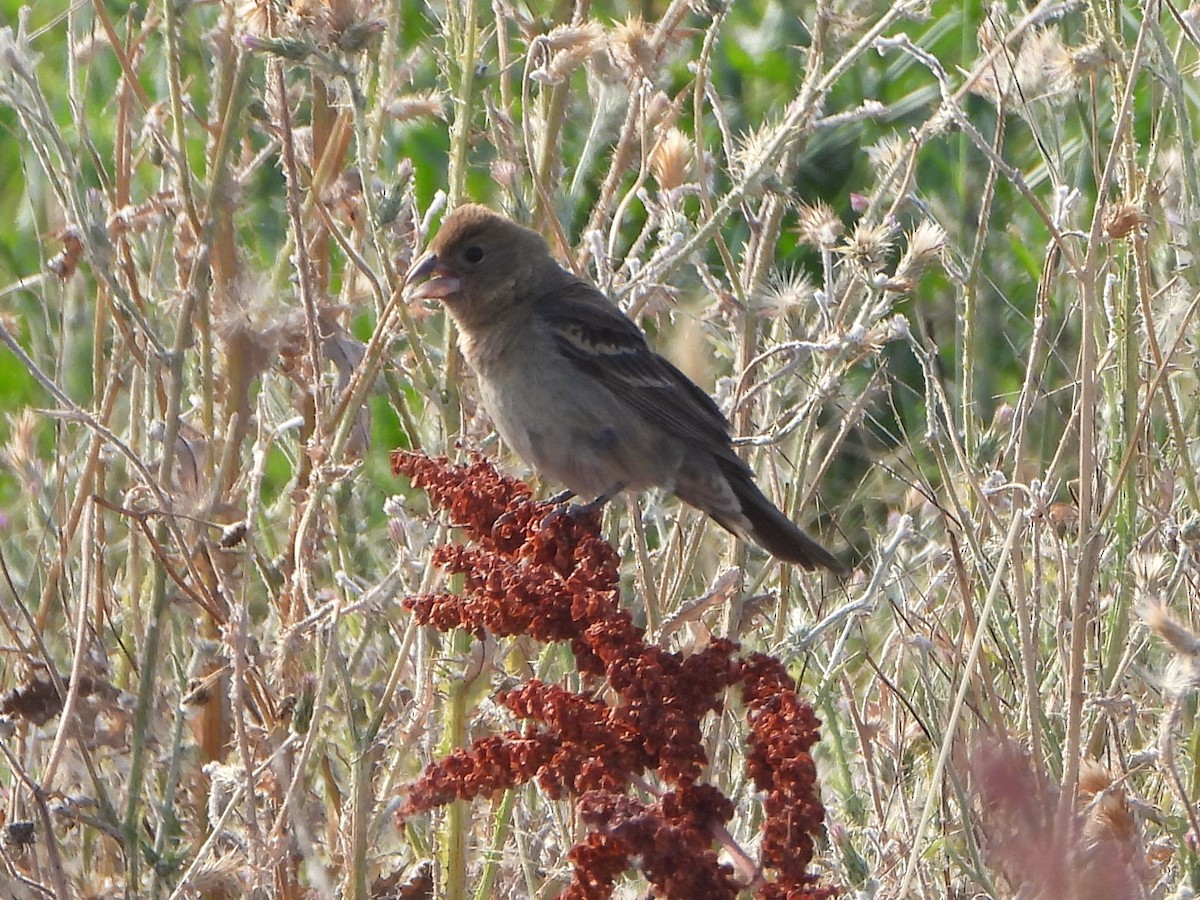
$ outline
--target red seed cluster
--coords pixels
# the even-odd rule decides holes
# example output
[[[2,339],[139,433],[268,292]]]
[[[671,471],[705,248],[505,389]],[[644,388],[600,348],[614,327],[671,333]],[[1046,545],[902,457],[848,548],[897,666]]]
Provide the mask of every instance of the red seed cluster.
[[[568,854],[577,869],[576,881],[560,896],[569,900],[595,900],[610,897],[617,877],[629,867],[630,860],[636,858],[640,870],[661,896],[673,898],[736,898],[741,887],[733,880],[731,867],[720,863],[712,847],[714,826],[723,825],[734,813],[734,805],[715,788],[707,785],[691,785],[667,794],[657,804],[649,805],[629,796],[597,791],[583,794],[578,801],[579,818],[594,830]]]
[[[750,728],[747,770],[757,787],[765,791],[762,851],[762,865],[779,873],[775,884],[767,886],[756,895],[764,900],[805,900],[832,896],[829,889],[802,889],[816,880],[805,873],[813,852],[812,835],[818,832],[825,815],[816,790],[817,772],[808,751],[819,739],[819,718],[795,693],[792,680],[779,660],[764,654],[752,654],[741,663],[740,680]]]
[[[570,852],[576,875],[564,898],[607,898],[621,873],[637,867],[664,897],[736,897],[739,885],[711,847],[734,812],[733,804],[714,787],[698,782],[707,763],[700,727],[728,687],[740,683],[750,716],[749,773],[766,794],[762,863],[775,877],[753,881],[757,898],[823,898],[833,891],[811,888],[812,837],[824,820],[809,748],[818,738],[819,721],[797,695],[781,663],[763,654],[737,659],[738,644],[720,639],[688,658],[648,643],[619,602],[617,553],[599,537],[597,518],[565,514],[531,500],[527,486],[503,477],[478,455],[464,466],[401,451],[393,455],[393,469],[410,477],[471,539],[472,545],[436,549],[434,564],[464,577],[463,593],[425,595],[404,601],[420,621],[442,630],[457,628],[500,636],[526,634],[540,641],[569,641],[579,672],[605,678],[611,702],[532,679],[497,699],[527,724],[525,731],[484,738],[432,765],[412,787],[400,817],[536,780],[551,797],[573,796],[590,835]],[[657,803],[645,804],[628,793],[650,772],[663,787]]]

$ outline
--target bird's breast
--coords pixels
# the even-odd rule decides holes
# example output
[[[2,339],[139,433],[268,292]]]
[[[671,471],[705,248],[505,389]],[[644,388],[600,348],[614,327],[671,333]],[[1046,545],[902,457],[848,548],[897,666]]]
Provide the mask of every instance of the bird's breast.
[[[597,496],[620,485],[635,491],[657,486],[671,487],[683,453],[679,440],[654,425],[592,377],[580,371],[551,347],[505,363],[498,359],[477,368],[483,404],[507,446],[544,476],[586,498]]]

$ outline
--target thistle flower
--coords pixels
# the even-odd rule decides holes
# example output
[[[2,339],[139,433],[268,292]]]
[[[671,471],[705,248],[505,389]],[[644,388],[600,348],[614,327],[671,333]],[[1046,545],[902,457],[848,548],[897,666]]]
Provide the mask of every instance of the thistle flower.
[[[588,22],[578,25],[560,25],[533,40],[529,51],[531,58],[539,61],[529,76],[535,80],[549,84],[557,84],[567,79],[573,72],[590,59],[604,44],[604,29],[598,22]]]
[[[755,308],[762,314],[768,317],[773,317],[785,314],[792,309],[806,305],[813,300],[815,289],[811,277],[804,270],[773,270],[769,274],[765,285],[755,297]]]
[[[876,223],[859,223],[852,234],[840,245],[834,248],[850,263],[863,272],[870,275],[876,274],[882,267],[891,251],[896,230],[893,223],[885,221]]]
[[[1006,99],[1018,112],[1033,102],[1061,101],[1075,89],[1078,72],[1071,54],[1053,29],[1035,29],[1025,36],[1014,58],[1011,54],[1001,54],[994,59],[986,73],[973,84],[973,92],[996,103]],[[985,22],[980,31],[980,45],[994,43],[991,24]]]
[[[608,43],[610,56],[629,84],[637,84],[646,80],[653,80],[659,61],[659,53],[654,46],[652,29],[639,16],[632,16],[624,22],[616,26],[610,34]]]
[[[421,93],[397,95],[384,106],[385,111],[398,121],[405,122],[423,118],[445,118],[444,108],[445,104],[444,96],[439,92],[433,90]]]
[[[801,204],[798,210],[798,218],[796,232],[803,243],[820,250],[830,250],[834,248],[844,233],[844,225],[830,206],[821,200],[813,204]]]
[[[930,265],[939,260],[944,250],[947,237],[945,231],[936,223],[926,220],[918,224],[908,235],[907,248],[898,265],[892,280],[897,288],[911,292],[919,275]]]
[[[877,180],[885,177],[896,167],[906,154],[909,146],[904,138],[896,134],[890,134],[882,137],[874,144],[866,149],[867,158]]]
[[[651,170],[661,189],[666,192],[679,187],[689,180],[694,156],[694,147],[690,138],[677,128],[671,127],[660,135],[651,152],[650,161]]]

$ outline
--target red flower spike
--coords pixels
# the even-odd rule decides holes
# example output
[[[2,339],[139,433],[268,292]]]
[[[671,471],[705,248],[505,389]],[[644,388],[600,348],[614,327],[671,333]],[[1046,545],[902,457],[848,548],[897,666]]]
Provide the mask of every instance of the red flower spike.
[[[444,630],[456,628],[499,636],[527,634],[540,641],[568,641],[580,674],[604,678],[618,701],[613,704],[534,679],[498,696],[499,702],[528,724],[525,731],[483,738],[435,763],[412,785],[400,819],[458,799],[469,799],[535,781],[552,797],[574,797],[581,819],[592,831],[567,854],[575,866],[574,880],[561,896],[570,900],[610,897],[620,874],[636,866],[654,886],[659,897],[732,897],[744,888],[713,850],[714,841],[729,841],[724,826],[733,816],[734,804],[715,787],[699,782],[706,764],[701,725],[731,685],[741,686],[749,723],[747,770],[765,796],[761,863],[771,877],[755,880],[756,896],[765,900],[819,900],[835,895],[834,889],[816,887],[807,869],[824,812],[816,790],[816,770],[808,751],[819,738],[819,721],[798,695],[781,662],[760,653],[739,660],[737,643],[719,638],[690,658],[644,642],[644,634],[619,605],[619,557],[599,536],[599,516],[551,515],[552,508],[532,500],[529,487],[501,475],[478,454],[463,466],[405,451],[393,454],[393,470],[408,475],[473,543],[435,549],[433,563],[464,578],[463,594],[429,594],[403,601],[419,622]],[[646,804],[627,793],[650,771],[665,789],[656,803]]]

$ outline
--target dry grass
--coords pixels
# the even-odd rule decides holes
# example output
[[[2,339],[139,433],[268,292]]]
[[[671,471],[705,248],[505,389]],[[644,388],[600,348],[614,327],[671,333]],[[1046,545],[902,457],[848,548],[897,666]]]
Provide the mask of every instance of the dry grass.
[[[622,593],[652,642],[689,656],[724,635],[783,659],[826,724],[816,755],[828,821],[814,867],[824,884],[886,897],[1165,897],[1200,890],[1200,743],[1195,739],[1200,440],[1197,96],[1200,14],[1170,3],[1005,5],[821,2],[793,14],[789,4],[659,3],[533,15],[502,0],[424,8],[365,0],[299,1],[286,10],[264,5],[33,6],[0,35],[0,105],[9,134],[0,198],[14,226],[0,234],[3,555],[0,892],[7,896],[431,896],[552,897],[565,886],[581,824],[570,805],[530,786],[394,822],[408,788],[431,760],[514,723],[496,691],[529,675],[583,689],[563,646],[419,628],[401,598],[455,586],[430,561],[449,524],[385,464],[395,444],[455,455],[476,447],[523,472],[494,442],[443,316],[409,308],[399,294],[405,271],[448,205],[482,199],[543,230],[562,257],[642,321],[656,345],[718,396],[769,494],[858,566],[847,582],[778,568],[667,498],[643,496],[612,508],[604,527],[623,560]],[[745,776],[739,711],[704,720],[709,780],[737,803],[728,846],[756,858],[762,800]],[[647,890],[632,874],[622,897]]]

